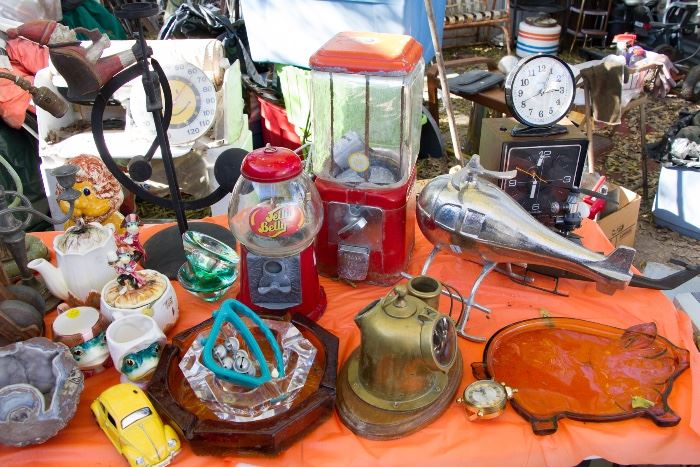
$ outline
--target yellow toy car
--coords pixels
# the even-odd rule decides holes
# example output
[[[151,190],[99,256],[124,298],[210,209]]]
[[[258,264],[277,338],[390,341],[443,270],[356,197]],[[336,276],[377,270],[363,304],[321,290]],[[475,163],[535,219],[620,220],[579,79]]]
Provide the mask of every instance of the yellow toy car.
[[[151,403],[142,390],[133,384],[118,384],[104,391],[91,405],[91,409],[96,418],[98,424],[108,437],[119,453],[123,455],[132,467],[163,466],[168,465],[176,454],[180,451],[181,445],[177,435],[172,427],[164,424]]]

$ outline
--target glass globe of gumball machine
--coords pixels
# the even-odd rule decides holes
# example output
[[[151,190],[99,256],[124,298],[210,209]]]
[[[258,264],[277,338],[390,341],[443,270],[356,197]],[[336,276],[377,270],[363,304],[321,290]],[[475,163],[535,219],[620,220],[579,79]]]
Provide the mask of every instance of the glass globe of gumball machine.
[[[424,65],[421,45],[410,36],[361,32],[342,32],[333,37],[310,58],[312,91],[313,135],[313,171],[317,177],[315,183],[324,204],[324,223],[315,243],[319,272],[329,276],[384,285],[395,283],[406,268],[414,243],[415,191],[415,163],[418,155],[420,142]]]
[[[233,190],[229,210],[229,226],[240,243],[240,289],[237,299],[257,312],[279,315],[298,312],[314,320],[319,318],[326,306],[325,294],[319,282],[312,242],[321,228],[323,220],[323,208],[319,194],[309,176],[303,172],[302,162],[295,153],[287,149],[269,146],[249,152],[241,164],[241,175]]]

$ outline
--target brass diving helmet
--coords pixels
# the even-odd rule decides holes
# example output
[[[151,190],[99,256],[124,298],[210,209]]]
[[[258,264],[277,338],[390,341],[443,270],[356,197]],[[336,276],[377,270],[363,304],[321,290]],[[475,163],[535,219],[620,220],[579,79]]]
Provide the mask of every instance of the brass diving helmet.
[[[398,286],[383,299],[372,302],[354,318],[361,333],[361,342],[343,366],[340,373],[337,404],[341,419],[355,434],[372,439],[393,439],[409,434],[434,420],[448,407],[459,385],[462,373],[462,359],[457,344],[457,336],[454,323],[450,317],[437,311],[442,287],[441,283],[430,276],[419,276],[410,280],[406,286]]]

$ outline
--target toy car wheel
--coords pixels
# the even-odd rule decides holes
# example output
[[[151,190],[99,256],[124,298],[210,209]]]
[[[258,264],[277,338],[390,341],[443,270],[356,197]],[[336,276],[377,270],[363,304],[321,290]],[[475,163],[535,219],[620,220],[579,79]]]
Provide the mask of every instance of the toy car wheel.
[[[689,71],[683,83],[681,91],[681,97],[692,102],[698,102],[700,99],[700,65],[696,65]]]

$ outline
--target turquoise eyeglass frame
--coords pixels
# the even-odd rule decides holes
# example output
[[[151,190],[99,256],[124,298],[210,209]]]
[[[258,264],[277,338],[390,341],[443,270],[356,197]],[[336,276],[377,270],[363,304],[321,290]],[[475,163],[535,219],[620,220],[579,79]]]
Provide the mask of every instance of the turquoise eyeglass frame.
[[[214,311],[213,315],[215,319],[211,330],[205,342],[202,358],[204,366],[214,373],[216,377],[221,378],[232,383],[250,388],[255,388],[272,379],[265,357],[257,341],[241,317],[242,316],[249,318],[259,327],[272,348],[279,376],[283,377],[285,373],[282,353],[278,343],[271,331],[259,316],[243,303],[233,299],[229,299],[223,302],[218,310]],[[233,370],[222,367],[215,359],[213,355],[213,350],[224,323],[230,322],[243,338],[259,365],[261,376],[253,376],[239,373]]]

